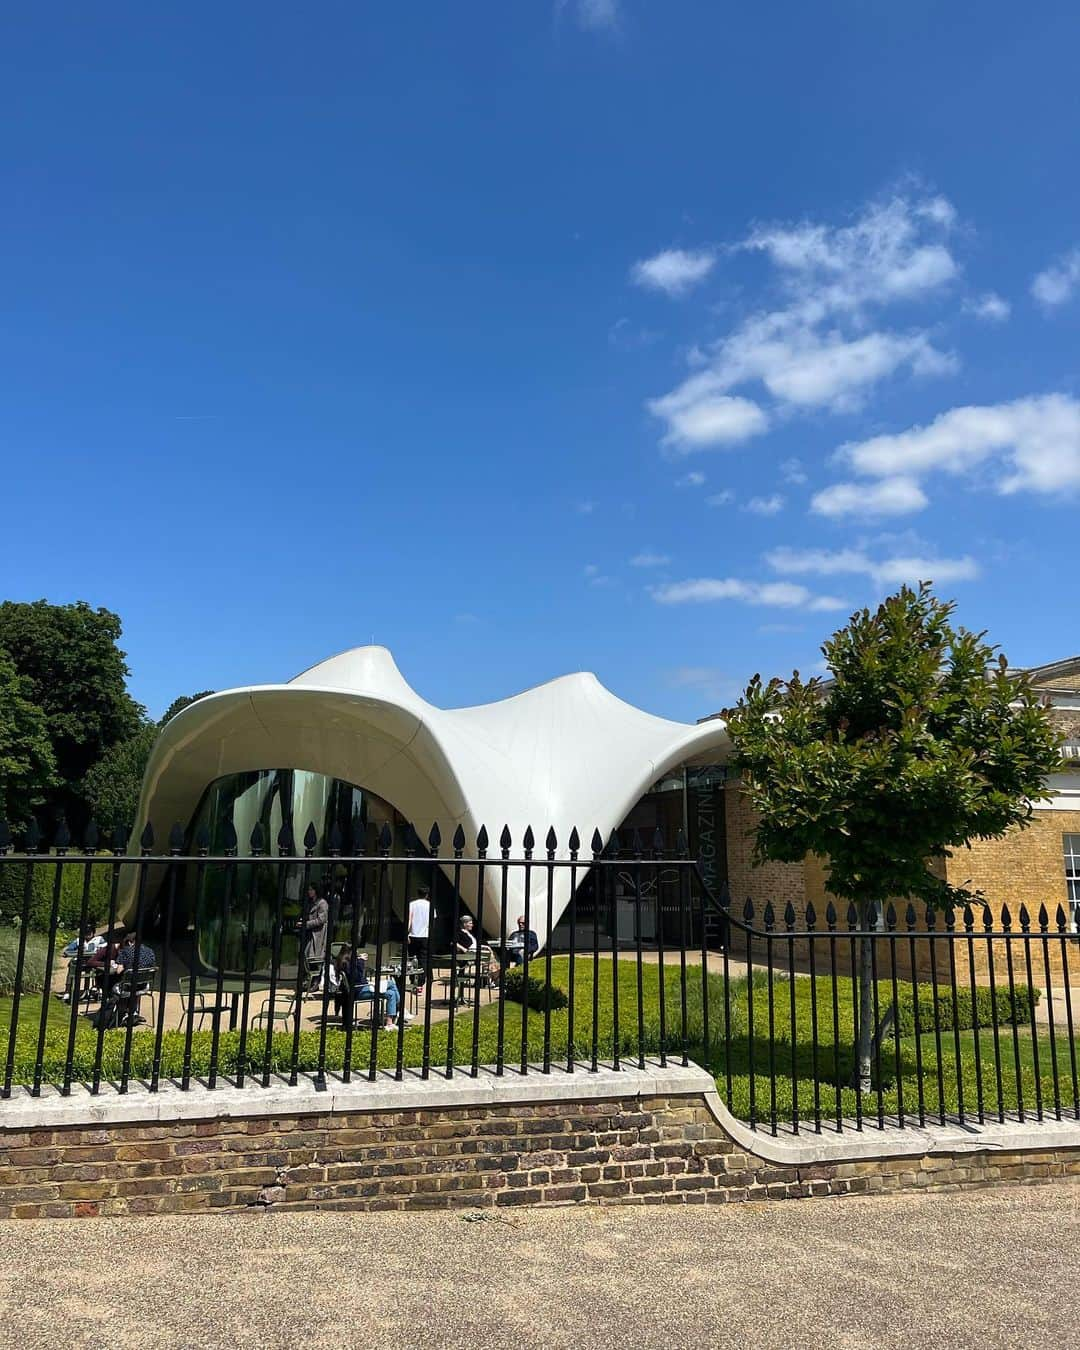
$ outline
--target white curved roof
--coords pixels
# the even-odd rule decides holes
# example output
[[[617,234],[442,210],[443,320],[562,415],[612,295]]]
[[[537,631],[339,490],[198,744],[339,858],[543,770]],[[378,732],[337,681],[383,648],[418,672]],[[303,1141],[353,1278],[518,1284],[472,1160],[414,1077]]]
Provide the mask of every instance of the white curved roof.
[[[135,839],[148,819],[160,833],[177,821],[187,825],[207,784],[227,774],[262,768],[304,769],[347,781],[385,798],[413,823],[422,839],[437,820],[446,847],[460,823],[471,854],[480,825],[486,825],[495,852],[502,825],[509,825],[517,857],[525,827],[532,825],[540,851],[549,826],[555,829],[563,858],[571,829],[577,826],[586,853],[594,828],[606,839],[655,780],[685,762],[718,762],[727,757],[727,726],[717,718],[694,726],[655,717],[621,701],[588,673],[569,674],[496,703],[442,710],[422,699],[403,678],[387,648],[367,645],[341,653],[303,672],[287,684],[244,687],[204,697],[170,720],[157,741],[144,778]],[[499,877],[487,876],[480,920],[489,933],[498,930]],[[569,900],[569,871],[556,869],[553,912],[556,923]],[[510,929],[520,909],[520,877],[511,875],[507,922]],[[532,906],[533,926],[544,941],[546,890],[542,902]]]

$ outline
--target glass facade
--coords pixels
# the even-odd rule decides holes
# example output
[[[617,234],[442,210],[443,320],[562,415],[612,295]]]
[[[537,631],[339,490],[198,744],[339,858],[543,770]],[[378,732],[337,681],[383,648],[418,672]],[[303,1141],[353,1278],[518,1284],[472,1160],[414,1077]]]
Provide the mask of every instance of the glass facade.
[[[421,883],[433,887],[432,948],[449,941],[448,923],[454,909],[451,883],[438,867],[395,864],[385,872],[380,902],[377,864],[320,864],[313,868],[301,859],[282,870],[257,861],[229,871],[221,864],[188,865],[177,898],[176,931],[187,931],[195,972],[242,971],[247,934],[253,934],[253,973],[268,972],[277,946],[282,971],[294,970],[298,955],[297,928],[305,880],[330,888],[332,925],[330,942],[348,941],[355,930],[361,945],[374,940],[380,903],[382,940],[395,944],[403,941],[406,892]],[[364,841],[364,853],[374,854],[383,826],[391,828],[393,855],[408,852],[412,828],[389,802],[357,785],[303,770],[267,769],[231,774],[208,785],[191,820],[192,836],[206,829],[211,856],[225,852],[228,824],[235,830],[239,857],[250,858],[252,832],[261,825],[264,848],[276,854],[279,830],[290,823],[298,851],[310,823],[318,836],[314,852],[325,855],[336,826],[345,852],[357,836]],[[682,830],[691,852],[700,856],[707,883],[717,895],[727,878],[723,791],[727,773],[721,765],[678,769],[658,782],[634,805],[617,832],[628,855],[637,835],[644,850],[651,851],[658,830],[667,850],[674,850]],[[592,877],[586,876],[552,935],[552,948],[567,948],[572,925],[577,928],[576,943],[591,944],[594,928],[605,942],[634,943],[638,889],[643,941],[678,940],[682,919],[677,872],[665,867],[628,867],[615,876],[614,895],[603,898],[598,913]]]
[[[728,779],[726,767],[709,765],[677,769],[658,781],[633,807],[617,831],[621,847],[630,853],[636,836],[643,851],[650,852],[658,830],[665,850],[674,851],[681,830],[691,853],[700,857],[706,881],[717,896],[728,879],[723,787]],[[592,944],[594,932],[607,944],[613,936],[620,945],[637,941],[636,918],[640,891],[641,939],[646,944],[680,939],[683,914],[679,892],[679,876],[675,868],[629,866],[615,874],[614,896],[603,899],[598,910],[592,877],[586,878],[552,934],[552,949],[569,949],[572,928],[576,928],[575,945],[582,949]],[[697,941],[697,934],[687,934],[688,940]]]
[[[283,969],[294,968],[297,957],[296,925],[299,918],[305,881],[328,887],[333,898],[331,942],[349,940],[355,923],[361,943],[374,931],[379,898],[374,866],[320,865],[313,869],[301,859],[283,870],[254,861],[229,873],[221,863],[189,868],[182,887],[180,924],[187,924],[196,972],[241,971],[247,933],[253,933],[253,971],[269,970],[277,937]],[[261,824],[264,849],[276,853],[279,830],[289,823],[298,851],[310,823],[318,836],[314,852],[325,853],[336,826],[345,851],[355,837],[363,840],[365,852],[374,853],[384,824],[392,829],[392,853],[404,853],[408,843],[406,822],[389,803],[358,786],[308,771],[271,769],[232,774],[214,781],[205,791],[191,822],[193,836],[206,828],[211,856],[224,851],[228,824],[236,831],[238,856],[250,858],[252,832]],[[391,867],[381,895],[384,940],[398,942],[402,939],[406,880],[403,867]],[[431,883],[427,868],[423,876],[414,874],[409,884]],[[281,928],[274,933],[280,908]]]

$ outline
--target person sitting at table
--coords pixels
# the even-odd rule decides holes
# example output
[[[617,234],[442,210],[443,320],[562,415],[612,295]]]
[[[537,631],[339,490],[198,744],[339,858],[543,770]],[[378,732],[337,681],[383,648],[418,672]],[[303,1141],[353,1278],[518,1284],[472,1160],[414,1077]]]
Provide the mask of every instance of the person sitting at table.
[[[111,984],[109,973],[124,943],[125,931],[122,926],[109,932],[103,945],[86,960],[86,969],[93,972],[94,983],[100,997],[104,998]]]
[[[535,931],[526,927],[526,920],[524,915],[519,915],[517,919],[517,929],[506,941],[506,956],[508,964],[517,966],[523,962],[526,954],[530,957],[538,950],[539,944]]]
[[[136,941],[137,935],[133,929],[125,935],[123,944],[108,968],[109,991],[93,1020],[97,1026],[103,1021],[105,1026],[115,1025],[137,1018],[140,986],[148,980],[156,968],[157,960],[154,950],[144,943]]]
[[[361,951],[354,953],[349,945],[344,945],[334,963],[337,979],[334,995],[335,1011],[344,1026],[352,1022],[355,1000],[373,1000],[376,996],[376,991],[367,974],[366,957]],[[387,979],[381,991],[385,999],[385,1028],[395,1027],[400,1001],[399,989],[392,977]]]
[[[455,944],[458,952],[464,953],[475,952],[477,947],[477,941],[474,931],[474,924],[471,916],[466,914],[461,917],[459,929],[456,935]]]
[[[96,937],[96,924],[89,919],[81,930],[81,934],[72,939],[60,954],[68,959],[64,993],[56,995],[65,1003],[70,1003],[73,996],[73,988],[81,949],[82,958],[81,965],[81,975],[91,970],[91,959],[100,947],[106,945],[104,940]]]

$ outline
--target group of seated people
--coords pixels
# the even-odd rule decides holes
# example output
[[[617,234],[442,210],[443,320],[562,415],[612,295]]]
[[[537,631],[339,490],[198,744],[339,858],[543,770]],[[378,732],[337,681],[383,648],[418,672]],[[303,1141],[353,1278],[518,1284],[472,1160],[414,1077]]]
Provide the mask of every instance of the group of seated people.
[[[91,1018],[95,1025],[116,1026],[130,1020],[138,1020],[138,1003],[145,983],[157,967],[157,957],[152,947],[141,941],[136,931],[118,927],[97,942],[91,928],[84,932],[82,940],[83,958],[80,970],[90,974],[100,999],[100,1006]],[[58,996],[68,1004],[78,995],[75,986],[78,962],[79,939],[72,946],[64,992]]]
[[[515,966],[523,963],[527,954],[530,958],[538,949],[539,943],[535,931],[527,927],[525,915],[518,915],[516,929],[508,938],[503,948],[504,962],[493,960],[491,973],[497,973],[507,966]],[[474,922],[471,916],[466,914],[461,919],[455,942],[458,953],[476,953],[479,941],[474,931]]]

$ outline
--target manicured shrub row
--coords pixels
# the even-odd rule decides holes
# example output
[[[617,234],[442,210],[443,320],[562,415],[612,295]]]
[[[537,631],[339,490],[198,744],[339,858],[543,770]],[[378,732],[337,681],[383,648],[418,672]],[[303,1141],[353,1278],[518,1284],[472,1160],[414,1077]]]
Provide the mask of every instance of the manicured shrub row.
[[[87,902],[87,918],[98,927],[108,919],[111,885],[112,867],[95,863],[91,865],[69,864],[60,868],[60,890],[57,927],[63,932],[77,929],[80,919],[87,866],[91,872]],[[43,933],[49,931],[57,867],[37,863],[33,867],[28,924],[32,930]],[[0,868],[0,924],[20,925],[25,901],[26,867],[12,864]]]
[[[974,1000],[971,989],[942,988],[937,991],[937,1021],[935,1025],[935,1000],[932,988],[919,985],[918,1024],[921,1033],[933,1032],[936,1024],[942,1031],[967,1030],[1014,1024],[1029,1025],[1042,992],[1025,985],[1016,985],[1011,996],[1008,988],[997,987],[993,994],[988,987],[976,987]],[[898,990],[897,1017],[901,1036],[914,1035],[916,1031],[915,1000],[912,986],[905,984]],[[891,1001],[891,992],[882,984],[879,988],[881,1013],[885,1011]]]

